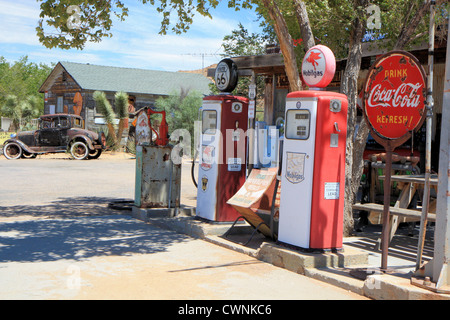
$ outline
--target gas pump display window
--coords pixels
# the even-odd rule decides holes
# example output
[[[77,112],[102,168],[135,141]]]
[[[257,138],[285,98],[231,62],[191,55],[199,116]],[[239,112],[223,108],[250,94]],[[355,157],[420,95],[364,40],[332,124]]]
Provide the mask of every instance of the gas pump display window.
[[[217,125],[217,111],[213,110],[204,110],[202,113],[202,133],[205,134],[209,134],[213,135],[216,133]]]
[[[310,128],[310,114],[309,110],[288,110],[286,118],[286,126],[285,130],[286,134],[286,138],[291,139],[306,140],[309,138]]]

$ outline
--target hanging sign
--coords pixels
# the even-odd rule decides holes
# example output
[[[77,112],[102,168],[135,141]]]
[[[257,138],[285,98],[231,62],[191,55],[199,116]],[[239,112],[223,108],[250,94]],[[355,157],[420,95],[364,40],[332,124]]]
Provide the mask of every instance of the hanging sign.
[[[376,141],[384,146],[388,144],[394,148],[400,145],[410,138],[411,132],[420,128],[426,116],[425,104],[426,98],[426,75],[423,68],[415,57],[408,52],[400,51],[392,51],[380,57],[371,68],[365,82],[363,98],[363,108],[365,118],[369,125]]]
[[[303,80],[309,87],[324,88],[331,82],[334,76],[336,67],[336,62],[335,57],[332,51],[327,47],[323,45],[316,45],[307,51],[303,60],[302,67],[302,76]]]
[[[215,77],[214,75],[215,82],[217,89],[223,92],[230,92],[234,90],[237,85],[238,77],[238,73],[237,66],[232,59],[227,58],[220,61],[217,66],[215,72]]]

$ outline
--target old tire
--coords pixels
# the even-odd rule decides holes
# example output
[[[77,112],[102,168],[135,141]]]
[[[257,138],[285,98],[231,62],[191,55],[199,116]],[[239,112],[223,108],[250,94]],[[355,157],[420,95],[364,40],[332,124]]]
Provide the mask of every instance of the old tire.
[[[86,159],[89,154],[89,149],[85,143],[81,141],[76,141],[72,143],[70,149],[70,153],[74,159],[78,160],[82,160]]]
[[[6,158],[10,160],[13,160],[20,159],[23,153],[23,151],[19,144],[18,144],[14,142],[10,142],[6,144],[3,149],[3,153]]]
[[[35,153],[31,153],[23,152],[23,153],[21,157],[25,159],[33,159],[37,157],[37,154]]]
[[[88,159],[95,159],[99,158],[102,153],[102,149],[94,149],[96,150],[92,150],[89,152]]]

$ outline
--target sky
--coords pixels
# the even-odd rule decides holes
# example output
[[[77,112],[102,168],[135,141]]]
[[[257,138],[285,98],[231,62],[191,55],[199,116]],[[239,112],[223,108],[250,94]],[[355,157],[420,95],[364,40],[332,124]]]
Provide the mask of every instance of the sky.
[[[162,17],[156,10],[156,6],[145,5],[138,0],[122,0],[129,9],[128,17],[122,22],[114,17],[112,30],[113,38],[105,38],[99,43],[88,43],[83,50],[72,49],[68,50],[56,49],[48,49],[41,45],[35,31],[39,18],[39,2],[35,0],[0,0],[0,55],[10,62],[16,61],[21,57],[27,55],[29,62],[50,64],[65,61],[112,66],[137,68],[167,71],[196,70],[218,62],[223,58],[219,55],[224,52],[221,47],[224,36],[231,34],[232,30],[238,29],[239,21],[251,33],[260,31],[256,13],[252,10],[244,9],[237,12],[227,7],[225,2],[211,12],[213,19],[196,15],[193,24],[186,34],[177,35],[168,31],[166,35],[159,35],[160,24]]]

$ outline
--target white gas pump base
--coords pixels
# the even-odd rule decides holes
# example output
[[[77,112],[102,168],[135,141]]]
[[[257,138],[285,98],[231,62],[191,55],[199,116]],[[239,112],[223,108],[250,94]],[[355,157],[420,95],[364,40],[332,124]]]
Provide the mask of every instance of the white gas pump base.
[[[312,248],[305,248],[287,243],[281,241],[277,241],[276,244],[285,247],[289,249],[298,251],[306,253],[314,254],[333,253],[340,253],[344,250],[341,246],[341,248],[332,248],[326,249],[322,248],[318,249]]]

